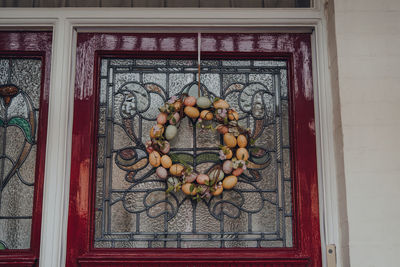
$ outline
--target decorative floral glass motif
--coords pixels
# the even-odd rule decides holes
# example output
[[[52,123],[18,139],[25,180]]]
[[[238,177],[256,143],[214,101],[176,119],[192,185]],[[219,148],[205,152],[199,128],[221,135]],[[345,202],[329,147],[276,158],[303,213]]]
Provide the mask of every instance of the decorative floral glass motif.
[[[37,128],[40,97],[42,63],[40,59],[26,59],[0,58],[0,182],[0,249],[28,249],[30,245],[33,202],[35,175]]]
[[[103,58],[101,62],[98,130],[95,219],[95,247],[119,248],[156,247],[292,247],[292,212],[289,129],[288,89],[287,84],[287,65],[285,61],[260,60],[202,60],[201,81],[202,95],[224,98],[239,114],[239,123],[250,130],[256,142],[250,149],[250,165],[239,178],[238,184],[231,190],[224,191],[222,195],[196,201],[179,192],[165,193],[167,184],[155,175],[154,169],[149,163],[145,143],[161,107],[171,96],[183,93],[197,95],[197,62],[192,60],[114,59]],[[218,133],[197,127],[186,118],[181,123],[178,135],[171,143],[171,151],[181,157],[197,171],[204,173],[220,162],[218,144],[222,142]]]

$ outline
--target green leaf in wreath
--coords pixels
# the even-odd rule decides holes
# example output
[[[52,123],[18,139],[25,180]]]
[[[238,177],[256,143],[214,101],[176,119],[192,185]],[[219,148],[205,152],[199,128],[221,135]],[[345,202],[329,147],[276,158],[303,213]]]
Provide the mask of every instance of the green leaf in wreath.
[[[209,152],[204,152],[206,153],[202,153],[198,155],[197,154],[196,160],[196,164],[201,164],[207,162],[219,162],[219,155],[215,153]]]
[[[193,163],[193,156],[189,154],[183,153],[171,153],[170,156],[173,163],[180,163],[184,165],[192,165]]]
[[[9,126],[13,125],[19,127],[24,133],[25,137],[28,142],[32,144],[33,142],[33,138],[32,136],[30,124],[23,118],[19,117],[13,117],[8,123]]]
[[[4,250],[7,249],[5,245],[5,243],[4,245],[1,241],[0,243],[0,250]]]
[[[0,127],[3,127],[4,126],[4,122],[1,118],[0,120]]]

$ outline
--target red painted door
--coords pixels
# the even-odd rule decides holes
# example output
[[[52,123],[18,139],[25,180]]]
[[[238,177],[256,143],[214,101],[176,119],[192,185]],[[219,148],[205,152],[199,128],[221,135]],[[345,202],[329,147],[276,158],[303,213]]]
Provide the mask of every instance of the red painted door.
[[[164,194],[166,183],[155,176],[155,170],[148,164],[145,146],[150,128],[155,122],[159,107],[172,96],[187,93],[191,94],[197,83],[197,34],[121,34],[79,33],[77,41],[77,50],[69,216],[67,250],[67,266],[311,266],[321,266],[314,108],[311,67],[311,34],[201,34],[201,82],[202,94],[226,99],[240,114],[240,122],[249,128],[255,140],[249,161],[249,168],[241,175],[235,189],[224,191],[221,196],[194,201],[180,193]],[[217,159],[211,143],[219,138],[189,122],[182,121],[178,140],[170,143],[175,154],[188,158],[198,171],[207,171]]]
[[[1,144],[0,153],[0,266],[38,266],[41,227],[42,199],[47,129],[47,120],[50,72],[52,32],[21,32],[1,31],[0,36],[0,140]]]

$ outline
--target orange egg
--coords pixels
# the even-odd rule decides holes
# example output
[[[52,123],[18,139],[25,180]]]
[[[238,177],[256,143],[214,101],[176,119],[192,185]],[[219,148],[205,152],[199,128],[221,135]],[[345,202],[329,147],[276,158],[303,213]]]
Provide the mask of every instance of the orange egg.
[[[213,196],[217,196],[221,194],[223,191],[223,186],[221,185],[215,185],[214,187],[215,191],[211,193]]]
[[[177,100],[173,105],[175,109],[175,111],[179,111],[181,109],[182,105],[182,104],[181,100]]]
[[[237,142],[237,141],[234,135],[230,133],[225,133],[223,139],[224,139],[224,143],[230,148],[234,148],[236,146]]]
[[[237,112],[233,110],[229,110],[228,112],[228,116],[229,120],[237,120],[235,121],[239,120],[239,116],[238,112]]]
[[[181,188],[183,192],[187,195],[195,195],[197,194],[195,186],[191,183],[186,183],[184,184],[183,184]],[[193,190],[191,192],[190,189],[192,186]]]
[[[165,168],[167,169],[171,167],[172,166],[172,162],[171,158],[167,155],[163,155],[161,158],[161,165]]]
[[[237,180],[238,181],[236,176],[230,175],[232,176],[227,176],[223,181],[223,188],[226,189],[231,189],[237,184]]]
[[[226,159],[231,159],[233,156],[232,150],[230,148],[226,148],[223,150],[225,155]]]
[[[187,106],[184,108],[184,113],[189,117],[193,119],[197,118],[197,116],[198,118],[200,114],[199,110],[195,107]]]
[[[247,138],[243,135],[242,134],[238,136],[237,139],[237,143],[240,148],[245,148],[247,145]]]
[[[214,108],[219,109],[227,109],[229,108],[229,104],[224,100],[223,99],[219,99],[213,103]]]
[[[170,168],[169,170],[172,175],[175,176],[181,176],[184,169],[184,166],[180,164],[173,164]]]
[[[237,148],[236,155],[237,159],[241,160],[245,160],[245,161],[249,158],[249,154],[246,148],[239,148],[238,150]]]
[[[212,112],[207,110],[203,110],[202,112],[201,110],[200,117],[201,119],[208,120],[212,120],[213,116],[213,113]]]
[[[151,152],[149,156],[149,160],[150,164],[154,167],[156,167],[160,166],[161,162],[161,158],[160,154],[156,151],[152,151],[154,152]]]

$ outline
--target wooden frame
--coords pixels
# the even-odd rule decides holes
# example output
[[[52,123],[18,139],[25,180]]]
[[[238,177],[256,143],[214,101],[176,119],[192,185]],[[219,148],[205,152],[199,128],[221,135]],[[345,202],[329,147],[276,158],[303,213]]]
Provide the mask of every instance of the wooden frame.
[[[11,266],[36,266],[38,262],[40,245],[41,222],[42,208],[42,201],[45,161],[46,142],[47,132],[47,119],[48,115],[50,71],[51,51],[51,32],[0,32],[0,55],[9,58],[33,58],[42,60],[42,70],[40,100],[40,108],[38,122],[38,132],[35,174],[35,179],[33,203],[30,249],[20,249],[0,250],[0,265]],[[9,41],[18,36],[18,41],[14,42]],[[28,35],[30,36],[28,41],[25,40]]]
[[[73,128],[70,203],[67,248],[67,266],[121,266],[129,264],[167,265],[176,266],[199,263],[212,266],[223,266],[233,263],[252,264],[274,264],[278,266],[321,266],[321,255],[318,205],[318,191],[315,128],[309,126],[314,123],[314,108],[312,83],[306,83],[312,80],[311,71],[311,34],[269,34],[271,41],[271,48],[258,51],[245,52],[235,51],[231,53],[220,52],[204,54],[208,57],[234,57],[238,52],[241,58],[279,56],[287,59],[289,64],[289,80],[291,109],[292,157],[293,166],[292,170],[294,203],[294,248],[277,248],[253,249],[247,248],[223,249],[93,249],[93,217],[95,174],[97,114],[96,109],[98,85],[98,60],[99,54],[113,55],[146,52],[136,48],[130,48],[127,39],[134,34],[78,33],[76,70],[79,74],[75,82],[74,124]],[[287,42],[283,47],[278,45],[281,37]],[[160,34],[148,34],[152,36],[169,36],[168,32]],[[160,53],[153,52],[153,57],[161,57]],[[195,56],[195,52],[188,52],[184,54]],[[163,52],[173,55],[175,52]]]

